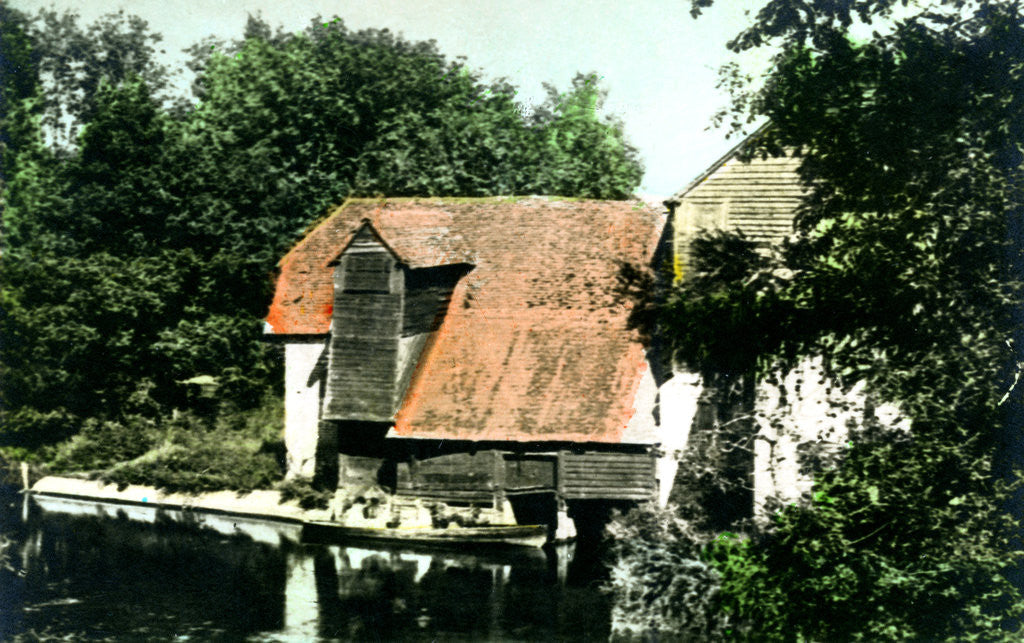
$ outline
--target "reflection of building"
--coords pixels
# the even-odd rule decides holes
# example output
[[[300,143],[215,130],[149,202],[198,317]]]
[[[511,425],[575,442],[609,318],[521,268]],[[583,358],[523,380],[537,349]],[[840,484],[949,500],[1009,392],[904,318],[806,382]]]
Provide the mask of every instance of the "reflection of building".
[[[310,550],[294,550],[289,553],[284,628],[273,635],[288,640],[309,640],[318,636],[326,639],[361,640],[463,639],[476,640],[605,640],[609,631],[608,610],[599,591],[591,586],[576,587],[559,583],[543,552],[529,549],[516,554],[475,556],[454,553],[320,546]]]
[[[224,517],[242,528],[227,536],[218,523],[186,521],[182,516],[162,518],[157,514],[120,514],[121,507],[99,503],[47,503],[43,510],[33,502],[24,525],[0,506],[3,536],[13,538],[11,562],[15,570],[0,569],[0,639],[13,641],[33,630],[66,641],[100,636],[145,640],[169,640],[186,636],[199,640],[269,640],[278,641],[347,640],[606,640],[608,633],[608,611],[603,597],[586,578],[580,587],[560,582],[558,563],[537,549],[471,555],[458,552],[405,550],[299,544],[292,524],[239,517]]]
[[[616,289],[621,263],[649,264],[658,249],[664,218],[640,203],[531,198],[350,200],[319,225],[282,260],[274,300],[267,319],[267,334],[284,342],[286,359],[286,437],[290,475],[314,476],[323,484],[340,486],[338,516],[408,526],[428,521],[493,523],[510,519],[509,505],[530,522],[560,520],[560,535],[572,535],[566,508],[575,501],[637,501],[651,499],[657,491],[654,447],[663,440],[655,411],[656,375],[636,335],[626,328],[629,305]]]

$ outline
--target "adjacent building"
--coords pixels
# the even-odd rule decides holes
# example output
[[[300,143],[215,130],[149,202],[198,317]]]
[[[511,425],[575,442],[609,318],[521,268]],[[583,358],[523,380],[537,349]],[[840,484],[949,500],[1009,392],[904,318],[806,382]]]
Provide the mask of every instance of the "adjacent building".
[[[772,382],[760,381],[753,383],[750,408],[740,409],[739,413],[750,417],[753,438],[749,472],[750,503],[755,517],[763,519],[781,504],[796,501],[811,488],[815,460],[821,462],[847,442],[850,429],[872,421],[888,426],[906,426],[896,407],[886,404],[873,404],[859,382],[837,382],[823,374],[820,358],[808,358],[791,371],[777,373]],[[765,254],[778,249],[794,234],[794,221],[806,191],[798,173],[800,159],[790,153],[778,157],[742,154],[753,138],[740,143],[665,202],[673,231],[673,264],[676,280],[685,280],[694,268],[692,242],[700,233],[720,230],[735,232],[755,243]],[[707,389],[700,375],[677,365],[661,390],[662,405],[681,409],[673,415],[681,419],[688,445],[723,421],[716,404],[717,391]],[[692,408],[692,422],[684,420]]]

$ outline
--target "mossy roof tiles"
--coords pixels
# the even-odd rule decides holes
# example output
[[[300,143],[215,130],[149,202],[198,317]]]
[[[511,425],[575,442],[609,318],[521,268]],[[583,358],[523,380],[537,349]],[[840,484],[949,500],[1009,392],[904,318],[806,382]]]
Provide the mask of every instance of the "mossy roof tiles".
[[[442,325],[424,347],[402,405],[396,415],[392,434],[398,437],[476,440],[621,442],[646,365],[642,346],[626,324],[631,304],[616,291],[620,262],[649,263],[664,227],[664,215],[637,201],[610,202],[531,197],[523,198],[350,200],[321,223],[281,260],[276,292],[267,321],[273,335],[317,335],[329,331],[333,297],[332,264],[366,220],[403,263],[412,268],[461,263],[474,266],[456,287]]]

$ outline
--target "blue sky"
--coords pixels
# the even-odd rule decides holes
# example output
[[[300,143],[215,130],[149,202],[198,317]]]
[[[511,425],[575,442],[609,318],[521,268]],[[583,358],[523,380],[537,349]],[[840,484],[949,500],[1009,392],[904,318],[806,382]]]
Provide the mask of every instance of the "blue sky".
[[[465,56],[467,64],[490,79],[505,77],[519,88],[518,100],[538,103],[544,96],[541,82],[550,82],[564,90],[577,71],[597,73],[610,93],[604,110],[624,119],[627,137],[639,148],[647,171],[639,192],[664,198],[684,185],[733,145],[722,130],[708,130],[712,114],[727,103],[727,96],[715,87],[718,67],[732,58],[724,44],[751,19],[744,12],[762,3],[752,0],[722,0],[697,21],[689,17],[690,0],[634,1],[587,0],[563,2],[548,0],[309,0],[302,2],[259,0],[10,0],[11,6],[31,12],[41,7],[74,8],[86,22],[118,8],[141,16],[163,35],[168,64],[181,66],[180,50],[204,36],[239,37],[250,12],[291,32],[305,28],[314,17],[340,16],[349,28],[388,28],[413,40],[434,40],[447,57]],[[762,55],[745,59],[745,68],[754,70]]]

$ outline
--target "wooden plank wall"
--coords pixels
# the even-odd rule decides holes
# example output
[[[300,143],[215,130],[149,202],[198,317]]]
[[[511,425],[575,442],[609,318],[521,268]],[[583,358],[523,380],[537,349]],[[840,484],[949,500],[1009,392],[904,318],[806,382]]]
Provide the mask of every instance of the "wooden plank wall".
[[[472,453],[457,453],[406,463],[398,463],[396,494],[445,501],[470,502],[490,505],[501,491],[504,464],[499,453],[489,450]]]
[[[505,489],[510,494],[544,491],[553,491],[555,487],[556,458],[548,456],[527,457],[505,456]]]
[[[404,294],[405,298],[402,336],[408,336],[431,332],[438,329],[450,302],[452,292],[458,280],[465,272],[467,266],[442,266],[433,268],[411,269],[406,271]]]
[[[744,163],[732,158],[684,195],[675,212],[675,245],[678,263],[684,275],[693,268],[690,240],[702,229],[719,228],[741,231],[749,239],[758,243],[764,248],[778,244],[792,233],[794,215],[804,193],[797,172],[800,160],[792,157],[757,159]]]
[[[370,234],[359,236],[347,250],[335,272],[335,294],[328,359],[327,385],[323,419],[388,421],[394,412],[399,336],[402,324],[402,296],[400,283],[395,288],[397,267],[389,251]]]
[[[561,452],[558,461],[558,490],[562,497],[568,500],[582,499],[637,500],[652,500],[657,492],[655,470],[655,457],[651,454],[639,454],[604,452],[579,454]]]
[[[604,452],[580,454],[562,452],[557,456],[514,456],[494,450],[471,453],[456,453],[417,461],[397,463],[397,495],[446,501],[488,503],[499,496],[525,493],[558,492],[564,500],[594,499],[651,501],[656,495],[655,459],[652,454],[639,454]]]
[[[389,254],[381,248],[370,252],[348,253],[342,258],[343,286],[346,293],[379,293],[386,294],[390,293],[390,274],[395,262]]]

